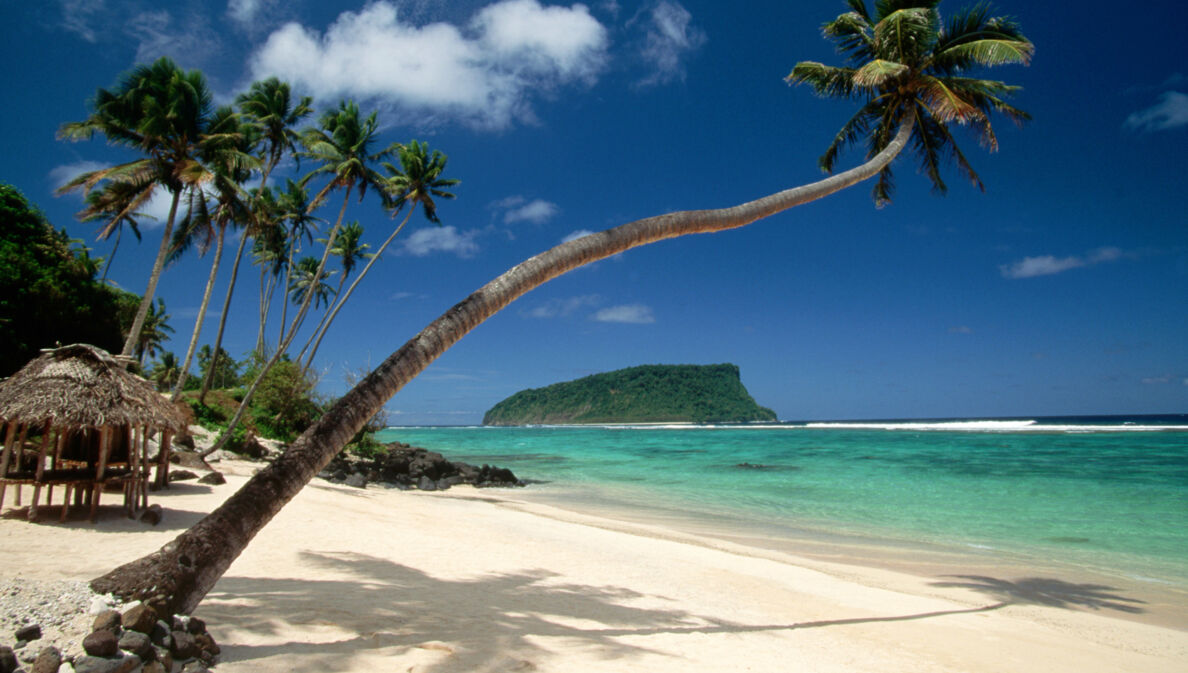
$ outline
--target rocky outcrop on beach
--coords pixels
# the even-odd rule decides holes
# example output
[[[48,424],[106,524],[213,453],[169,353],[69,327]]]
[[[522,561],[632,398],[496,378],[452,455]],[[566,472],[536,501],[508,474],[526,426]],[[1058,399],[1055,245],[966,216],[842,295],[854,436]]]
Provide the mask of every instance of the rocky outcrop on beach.
[[[445,490],[459,484],[469,484],[476,487],[515,487],[525,485],[510,469],[486,465],[476,466],[462,462],[449,460],[439,453],[401,443],[386,444],[385,450],[367,458],[343,453],[338,455],[319,476],[329,481],[361,488],[372,482],[404,490],[417,489],[427,491]]]
[[[144,673],[203,672],[216,663],[220,650],[201,619],[194,617],[161,615],[149,604],[119,605],[112,597],[95,595],[83,582],[34,582],[17,579],[0,585],[0,623],[8,633],[0,633],[0,673],[30,672],[35,673],[106,673],[138,671]],[[11,645],[5,644],[10,633],[14,639]]]

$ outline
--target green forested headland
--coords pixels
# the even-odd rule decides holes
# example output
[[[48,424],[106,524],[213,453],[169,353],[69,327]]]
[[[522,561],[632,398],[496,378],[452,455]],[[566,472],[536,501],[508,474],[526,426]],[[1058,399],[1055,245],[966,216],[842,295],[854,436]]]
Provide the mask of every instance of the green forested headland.
[[[630,423],[684,422],[695,423],[734,423],[777,420],[774,412],[757,404],[741,383],[739,368],[732,364],[711,365],[645,365],[590,376],[541,388],[520,391],[495,405],[484,416],[483,425]]]

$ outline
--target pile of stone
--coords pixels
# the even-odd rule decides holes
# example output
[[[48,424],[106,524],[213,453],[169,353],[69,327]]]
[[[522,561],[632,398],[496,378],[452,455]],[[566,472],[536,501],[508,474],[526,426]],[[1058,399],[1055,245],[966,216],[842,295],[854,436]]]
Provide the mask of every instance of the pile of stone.
[[[371,482],[404,490],[417,489],[425,491],[445,490],[457,484],[468,484],[478,487],[517,487],[526,485],[510,469],[484,465],[478,466],[448,460],[439,453],[401,443],[386,444],[386,451],[369,458],[340,453],[319,476],[331,482],[362,488]]]
[[[153,608],[145,604],[135,604],[122,612],[112,609],[101,611],[94,619],[91,633],[81,640],[83,653],[63,653],[55,646],[36,647],[36,641],[41,638],[41,627],[36,624],[27,625],[16,632],[17,647],[0,646],[0,673],[60,673],[64,672],[83,673],[203,673],[216,663],[220,649],[208,632],[203,621],[195,617],[175,616],[166,621],[161,619]],[[21,660],[32,665],[30,669],[20,668],[16,652],[22,653]]]

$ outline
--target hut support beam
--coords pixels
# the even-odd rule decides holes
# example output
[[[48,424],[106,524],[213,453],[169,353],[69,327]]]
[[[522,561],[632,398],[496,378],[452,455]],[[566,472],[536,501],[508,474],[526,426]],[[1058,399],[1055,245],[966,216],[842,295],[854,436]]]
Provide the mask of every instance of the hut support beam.
[[[112,428],[104,427],[100,429],[100,449],[96,477],[92,486],[90,502],[89,522],[94,523],[97,519],[97,515],[101,493],[104,487],[104,480],[111,443]]]
[[[47,425],[38,454],[35,476],[33,494],[28,515],[30,522],[37,519],[38,502],[44,474],[47,451],[53,434],[48,424]]]
[[[2,455],[0,455],[0,479],[2,479],[7,476],[9,466],[17,435],[19,424],[10,422],[7,429],[7,435]],[[0,481],[0,511],[2,511],[5,492],[7,484]]]

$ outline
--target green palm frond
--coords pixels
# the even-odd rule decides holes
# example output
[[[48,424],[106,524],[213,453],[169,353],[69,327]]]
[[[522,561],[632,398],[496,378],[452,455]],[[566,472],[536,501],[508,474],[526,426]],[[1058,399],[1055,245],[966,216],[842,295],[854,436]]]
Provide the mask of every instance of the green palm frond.
[[[853,84],[858,87],[873,89],[888,86],[890,82],[907,74],[911,69],[907,66],[896,62],[879,59],[875,59],[867,63],[856,71],[853,76]]]
[[[845,68],[829,66],[816,62],[802,62],[797,64],[785,79],[791,84],[808,84],[815,93],[824,97],[834,97],[847,98],[855,94],[854,79],[855,70],[851,68]]]

